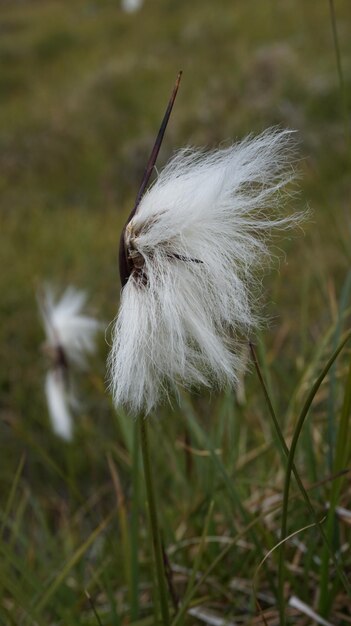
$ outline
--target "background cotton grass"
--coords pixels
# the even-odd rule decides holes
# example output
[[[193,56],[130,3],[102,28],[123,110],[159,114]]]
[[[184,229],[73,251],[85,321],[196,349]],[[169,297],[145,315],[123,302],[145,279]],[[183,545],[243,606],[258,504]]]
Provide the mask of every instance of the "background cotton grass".
[[[54,290],[51,286],[46,286],[38,295],[39,308],[45,331],[46,339],[43,348],[49,359],[49,370],[46,375],[45,390],[50,418],[54,432],[66,440],[72,440],[73,430],[72,412],[79,405],[72,387],[72,375],[75,367],[85,367],[87,355],[94,353],[96,334],[103,327],[97,320],[84,314],[83,311],[88,295],[83,291],[71,286],[67,288],[60,298],[56,298]]]
[[[133,13],[137,12],[141,8],[143,4],[143,0],[121,0],[121,9],[127,13]]]
[[[121,294],[121,305],[114,332],[114,340],[109,362],[112,380],[112,389],[116,405],[125,404],[135,413],[142,411],[149,413],[159,402],[163,394],[179,385],[189,388],[200,385],[221,387],[236,385],[242,366],[240,340],[251,332],[257,321],[257,278],[262,278],[262,261],[270,258],[266,243],[274,230],[291,228],[303,218],[302,214],[284,216],[284,202],[283,189],[293,178],[292,159],[295,134],[285,130],[271,129],[256,137],[249,137],[227,148],[208,152],[192,149],[181,150],[169,162],[141,201],[124,234],[124,244],[133,270]]]

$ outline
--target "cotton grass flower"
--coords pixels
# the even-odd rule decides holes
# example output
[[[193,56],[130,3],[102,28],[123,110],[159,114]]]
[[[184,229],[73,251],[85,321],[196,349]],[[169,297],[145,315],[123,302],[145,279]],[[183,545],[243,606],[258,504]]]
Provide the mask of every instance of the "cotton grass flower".
[[[143,4],[143,0],[121,0],[121,7],[124,12],[128,13],[132,13],[136,12],[141,9],[141,8]]]
[[[94,353],[96,334],[101,328],[101,324],[96,320],[83,314],[82,310],[85,306],[87,297],[85,292],[69,286],[58,301],[51,287],[47,287],[38,295],[39,307],[45,331],[46,339],[44,350],[48,356],[50,365],[45,382],[45,390],[50,418],[54,432],[61,437],[71,441],[73,433],[73,424],[72,413],[79,404],[72,389],[72,366],[85,367],[87,354]]]
[[[285,130],[270,129],[256,137],[249,137],[227,148],[210,151],[186,148],[175,154],[136,206],[122,234],[120,268],[122,287],[120,310],[115,324],[112,350],[110,356],[111,387],[116,405],[126,405],[132,413],[148,413],[155,408],[162,398],[179,385],[188,388],[236,385],[242,371],[240,339],[248,335],[256,325],[257,279],[262,278],[263,261],[270,258],[266,243],[275,229],[286,229],[295,224],[299,217],[282,215],[283,187],[294,177],[290,163],[294,134]]]

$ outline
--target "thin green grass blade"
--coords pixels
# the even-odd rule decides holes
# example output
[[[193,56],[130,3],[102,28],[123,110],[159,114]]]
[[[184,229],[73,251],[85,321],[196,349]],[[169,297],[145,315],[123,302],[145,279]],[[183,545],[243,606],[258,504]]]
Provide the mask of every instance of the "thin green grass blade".
[[[312,383],[315,379],[320,368],[320,364],[324,354],[334,337],[338,321],[335,321],[335,323],[331,325],[317,344],[313,354],[303,371],[289,402],[286,413],[286,423],[287,425],[294,421],[301,402],[305,396],[305,391]],[[351,307],[348,307],[344,312],[342,316],[343,322],[351,312]]]
[[[118,614],[116,606],[115,591],[113,583],[108,573],[104,573],[103,578],[102,576],[103,584],[109,602],[110,608],[110,616],[111,626],[121,626],[121,620]]]
[[[2,540],[5,527],[7,523],[8,517],[11,510],[19,482],[20,477],[22,473],[23,468],[25,459],[25,455],[23,454],[18,465],[11,487],[9,495],[4,509],[0,530],[0,540]]]
[[[16,571],[21,573],[23,597],[27,594],[30,596],[36,592],[40,586],[40,581],[37,577],[32,567],[25,562],[25,555],[22,551],[18,554],[15,549],[12,541],[7,543],[3,541],[0,544],[0,553],[1,557],[0,568],[0,579],[3,589],[7,589]]]
[[[37,576],[32,564],[28,562],[28,555],[31,547],[26,532],[21,530],[25,514],[28,509],[29,493],[25,491],[12,515],[7,517],[7,521],[4,531],[6,530],[6,539],[0,540],[0,582],[2,601],[0,605],[9,594],[14,604],[14,611],[21,608],[26,621],[39,622],[39,617],[36,613],[36,608],[31,607],[31,598],[41,586],[41,581]],[[20,573],[20,584],[19,582],[18,573]]]
[[[124,445],[130,454],[130,456],[133,452],[133,438],[134,440],[133,430],[135,425],[133,421],[125,412],[123,408],[119,408],[118,413],[118,417],[117,421]]]
[[[81,493],[77,487],[70,479],[70,478],[59,466],[51,457],[43,447],[30,435],[28,431],[16,424],[15,431],[17,436],[42,457],[45,467],[51,468],[58,476],[60,476],[70,489],[72,494],[79,502],[83,502],[83,498]]]
[[[266,510],[255,518],[234,536],[231,542],[227,544],[209,566],[198,581],[197,581],[189,592],[188,597],[183,599],[182,603],[178,612],[171,624],[171,626],[180,626],[185,615],[196,593],[206,581],[207,579],[235,545],[241,539],[251,532],[253,528],[268,516],[280,509],[281,505],[276,503],[275,505]]]
[[[287,461],[289,453],[289,449],[286,443],[278,420],[263,376],[261,372],[254,348],[252,343],[250,343],[250,347],[253,360],[260,383],[262,387],[268,408],[271,415],[277,437],[286,461]],[[303,484],[295,465],[294,463],[292,470],[298,486],[310,512],[314,517],[316,516],[308,494]],[[317,521],[315,517],[315,523]]]
[[[117,469],[110,455],[107,456],[109,469],[110,471],[116,495],[117,505],[117,510],[119,525],[123,566],[126,584],[128,584],[130,604],[132,603],[131,598],[132,598],[131,569],[131,553],[128,518],[124,494]]]
[[[337,70],[339,82],[341,111],[343,119],[346,139],[350,145],[351,138],[350,127],[348,116],[348,105],[343,72],[335,9],[334,0],[329,0],[330,21],[331,25]],[[347,410],[349,390],[346,386],[344,398],[344,403],[338,433],[338,438],[336,443],[334,468],[341,469],[346,463],[343,452],[344,444],[347,440],[348,423],[349,419],[346,415],[345,410]],[[332,486],[330,497],[330,505],[327,524],[327,530],[330,542],[334,540],[336,527],[335,524],[335,510],[343,481],[341,479],[336,481]],[[329,615],[328,604],[329,602],[326,591],[328,587],[329,577],[329,561],[328,556],[324,549],[322,557],[321,580],[320,611],[323,615]],[[343,286],[339,307],[338,326],[335,332],[335,341],[337,341],[341,331],[342,314],[345,310],[350,297],[351,285],[351,271],[349,271]],[[332,369],[331,376],[331,387],[330,396],[331,400],[329,410],[328,421],[329,425],[335,418],[335,390],[336,384],[334,371]],[[329,427],[329,437],[334,434]]]
[[[97,538],[110,522],[115,514],[114,510],[108,517],[103,520],[95,530],[91,533],[89,537],[75,552],[64,566],[56,577],[50,584],[39,599],[35,598],[33,600],[33,606],[35,606],[38,612],[42,611],[47,605],[57,590],[67,577],[72,569],[77,564]]]
[[[133,426],[133,440],[132,463],[132,491],[131,514],[130,529],[131,551],[131,619],[136,621],[139,616],[139,528],[139,494],[140,456],[139,426],[136,420]]]
[[[262,369],[265,382],[269,395],[273,408],[276,404],[274,398],[272,379],[270,372],[267,361],[267,357],[265,345],[263,337],[261,333],[258,333],[257,338],[257,346],[260,364],[261,369]]]
[[[336,388],[337,384],[336,377],[335,364],[330,371],[330,381],[328,401],[327,423],[328,459],[328,464],[329,472],[333,472],[334,460],[333,456],[336,438],[336,426],[335,422],[336,410]],[[350,296],[351,290],[351,271],[349,271],[344,282],[341,293],[337,319],[335,329],[333,335],[333,349],[336,349],[340,341],[344,316]]]
[[[212,501],[209,506],[204,525],[203,532],[201,536],[200,544],[198,550],[195,561],[193,566],[192,571],[186,590],[184,597],[187,598],[187,595],[191,593],[192,588],[196,579],[197,574],[200,568],[203,555],[204,551],[206,547],[206,538],[208,534],[208,531],[213,512],[214,502]]]
[[[152,473],[149,447],[147,431],[147,421],[144,417],[139,419],[140,429],[140,439],[144,469],[145,481],[149,513],[150,525],[152,537],[154,556],[154,560],[157,578],[157,588],[163,622],[163,626],[168,626],[170,623],[167,587],[167,582],[163,558],[161,537],[158,522],[158,514],[155,489]]]
[[[228,494],[236,510],[238,510],[242,519],[245,524],[249,524],[251,517],[243,505],[235,487],[233,479],[228,474],[219,456],[213,446],[211,439],[209,438],[196,419],[189,401],[183,395],[182,402],[182,407],[188,422],[201,445],[209,450],[213,462],[224,482]],[[264,558],[262,540],[259,538],[255,529],[251,530],[251,538],[260,557]],[[272,593],[277,594],[276,586],[271,572],[267,570],[266,575],[271,587]],[[271,542],[273,545],[273,540],[271,537]]]
[[[351,412],[351,359],[345,384],[344,399],[341,414],[337,438],[334,465],[334,473],[340,472],[347,466],[349,459],[348,451],[349,445],[350,418]],[[332,602],[332,598],[328,590],[330,580],[329,565],[330,561],[329,552],[324,548],[322,555],[320,582],[320,594],[319,611],[322,616],[328,618]],[[342,486],[345,480],[345,475],[333,481],[331,489],[328,515],[327,520],[327,534],[330,544],[332,544],[335,536],[336,522],[335,510],[338,503]]]
[[[19,608],[23,609],[23,614],[27,617],[25,618],[30,618],[39,624],[44,624],[40,620],[37,613],[36,609],[29,606],[28,599],[25,593],[21,584],[17,581],[13,580],[13,577],[7,576],[6,583],[6,591],[10,594],[12,599],[14,603],[14,607],[18,610]]]
[[[341,59],[341,55],[338,34],[337,29],[335,9],[334,4],[334,0],[329,0],[330,17],[336,61],[340,92],[340,103],[344,126],[345,136],[348,142],[350,142],[351,136],[349,121],[347,97]]]
[[[256,569],[254,575],[254,586],[256,586],[256,582],[258,575],[259,571],[262,567],[264,563],[271,555],[276,550],[284,543],[285,543],[290,539],[298,535],[306,530],[310,529],[316,526],[315,522],[307,525],[293,532],[287,536],[282,540],[281,540],[266,553],[263,559],[259,564]],[[325,518],[319,522],[322,523],[325,519]]]
[[[295,452],[304,423],[316,394],[330,369],[340,353],[351,337],[351,330],[346,335],[340,344],[330,358],[310,390],[296,424],[288,457],[285,482],[283,496],[283,504],[281,526],[281,540],[283,541],[287,534],[287,529],[288,507],[291,476],[293,469]],[[283,601],[284,595],[285,565],[285,542],[283,542],[280,548],[279,569],[279,596]],[[351,598],[351,587],[345,574],[341,568],[333,552],[332,554],[335,567],[338,575],[347,593]],[[280,613],[280,626],[285,626],[285,610]]]

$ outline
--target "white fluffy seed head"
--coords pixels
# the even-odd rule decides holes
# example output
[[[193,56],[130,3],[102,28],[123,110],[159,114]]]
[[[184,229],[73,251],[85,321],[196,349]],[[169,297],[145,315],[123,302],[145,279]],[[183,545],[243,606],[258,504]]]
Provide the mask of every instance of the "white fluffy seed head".
[[[59,436],[67,440],[72,440],[73,428],[72,414],[78,403],[73,393],[71,383],[72,365],[81,367],[85,365],[86,355],[95,351],[96,334],[102,327],[101,323],[94,319],[83,314],[82,310],[86,302],[86,293],[71,287],[67,288],[60,299],[56,299],[54,290],[49,285],[38,295],[39,308],[46,335],[45,351],[50,359],[50,368],[46,376],[45,385],[45,392],[50,418],[54,432]]]
[[[48,347],[55,350],[59,347],[63,350],[68,360],[80,365],[84,365],[87,354],[94,352],[96,335],[102,327],[101,323],[95,319],[84,314],[82,311],[86,303],[87,297],[86,293],[71,286],[66,289],[60,299],[55,298],[55,293],[52,287],[47,286],[40,295],[39,300],[40,310],[46,334],[47,344]]]
[[[264,257],[269,258],[266,245],[267,238],[275,228],[287,229],[301,219],[301,215],[284,217],[281,212],[283,187],[292,179],[291,154],[294,139],[291,132],[272,129],[255,138],[250,137],[228,148],[207,152],[187,148],[178,152],[166,166],[142,200],[125,233],[125,244],[133,270],[122,292],[119,313],[115,323],[112,349],[109,359],[112,392],[116,405],[125,405],[134,413],[151,411],[165,393],[179,385],[187,387],[235,385],[242,366],[238,342],[256,323],[255,307],[252,300],[254,276]]]

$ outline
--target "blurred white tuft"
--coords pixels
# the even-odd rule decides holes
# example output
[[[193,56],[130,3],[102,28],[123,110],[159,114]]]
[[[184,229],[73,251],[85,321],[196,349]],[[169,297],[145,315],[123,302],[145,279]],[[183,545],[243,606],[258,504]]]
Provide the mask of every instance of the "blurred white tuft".
[[[49,358],[49,371],[46,378],[45,389],[49,412],[54,432],[67,440],[72,439],[72,411],[77,403],[71,388],[71,368],[72,364],[83,368],[86,363],[86,355],[94,352],[96,335],[103,326],[97,320],[81,313],[87,298],[85,292],[78,290],[73,287],[68,287],[59,300],[56,299],[52,288],[48,286],[38,295],[39,307],[46,334],[44,349]]]
[[[64,373],[61,369],[56,368],[47,372],[45,383],[45,392],[51,421],[53,430],[57,435],[68,441],[72,440],[72,417],[68,393],[67,391]]]
[[[141,8],[143,4],[143,0],[121,0],[121,6],[122,10],[128,13],[133,13],[137,11]]]
[[[250,137],[228,148],[207,152],[185,148],[175,155],[143,198],[136,213],[126,227],[124,243],[133,270],[122,292],[120,310],[115,324],[113,345],[109,360],[113,395],[116,405],[127,405],[132,412],[149,412],[156,406],[164,392],[179,385],[186,387],[202,385],[223,387],[240,383],[243,367],[240,339],[248,335],[257,322],[257,269],[262,269],[262,261],[271,259],[265,244],[274,229],[288,229],[301,220],[301,215],[284,217],[281,212],[283,201],[283,188],[293,177],[291,160],[294,143],[292,131],[267,130],[256,138]]]
[[[53,289],[49,286],[44,290],[43,298],[39,300],[43,320],[48,344],[54,348],[58,345],[63,349],[68,359],[84,366],[86,354],[94,352],[95,346],[95,340],[96,334],[102,326],[96,319],[86,316],[82,312],[87,300],[87,294],[83,291],[72,287],[68,287],[63,294],[60,300],[55,300],[55,295]]]

